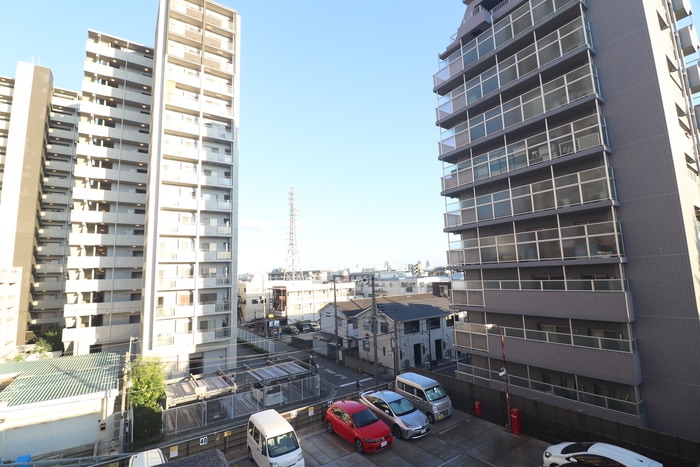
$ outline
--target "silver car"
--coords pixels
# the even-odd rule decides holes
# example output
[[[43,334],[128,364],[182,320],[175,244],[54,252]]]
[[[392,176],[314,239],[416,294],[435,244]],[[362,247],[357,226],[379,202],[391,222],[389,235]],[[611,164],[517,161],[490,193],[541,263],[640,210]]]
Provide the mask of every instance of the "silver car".
[[[430,424],[427,416],[419,410],[408,400],[402,396],[392,391],[386,390],[369,391],[360,393],[360,401],[371,409],[381,419],[391,428],[393,435],[397,438],[410,439],[419,438],[426,435],[430,432]]]

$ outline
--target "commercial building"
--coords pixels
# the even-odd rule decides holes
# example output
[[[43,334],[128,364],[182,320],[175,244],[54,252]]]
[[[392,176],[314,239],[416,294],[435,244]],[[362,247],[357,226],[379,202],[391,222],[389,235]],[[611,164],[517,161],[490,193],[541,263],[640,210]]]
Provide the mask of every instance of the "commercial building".
[[[80,92],[53,89],[51,70],[20,62],[15,78],[0,78],[0,159],[3,176],[1,208],[7,227],[0,265],[21,268],[22,278],[18,322],[18,344],[27,340],[26,324],[38,334],[52,327],[61,329],[65,353],[75,355],[106,351],[132,351],[161,357],[170,377],[211,371],[236,361],[231,329],[235,327],[237,239],[239,84],[240,19],[234,10],[208,0],[161,0],[159,7],[154,47],[92,30],[88,32],[83,84]]]
[[[698,65],[685,62],[699,51],[688,0],[505,0],[465,0],[466,12],[457,33],[443,53],[433,86],[438,96],[437,123],[441,130],[439,159],[444,163],[442,193],[447,199],[445,230],[450,234],[449,267],[463,278],[452,280],[452,308],[463,320],[455,323],[456,349],[466,355],[457,368],[458,377],[503,390],[501,332],[508,360],[507,367],[511,392],[552,404],[696,440],[700,430],[700,253],[698,249],[700,207],[698,184],[698,133],[693,94],[700,90]]]

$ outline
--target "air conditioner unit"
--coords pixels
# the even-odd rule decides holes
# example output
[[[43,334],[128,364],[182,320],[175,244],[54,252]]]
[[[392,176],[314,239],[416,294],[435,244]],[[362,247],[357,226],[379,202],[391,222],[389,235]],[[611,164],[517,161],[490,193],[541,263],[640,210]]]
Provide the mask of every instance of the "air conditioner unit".
[[[431,362],[427,361],[425,362],[424,363],[424,369],[429,370],[430,368],[430,363]]]

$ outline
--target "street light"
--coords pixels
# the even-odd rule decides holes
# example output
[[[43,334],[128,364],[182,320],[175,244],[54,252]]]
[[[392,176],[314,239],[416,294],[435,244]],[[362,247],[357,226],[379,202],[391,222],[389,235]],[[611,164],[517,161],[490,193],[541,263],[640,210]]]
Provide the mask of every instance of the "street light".
[[[485,327],[488,331],[494,327],[499,329],[501,347],[502,353],[502,362],[503,366],[498,374],[504,378],[505,385],[506,403],[507,412],[506,431],[512,432],[511,420],[510,419],[511,405],[509,387],[509,375],[507,371],[505,347],[504,342],[504,333],[503,329],[497,324],[486,324]]]

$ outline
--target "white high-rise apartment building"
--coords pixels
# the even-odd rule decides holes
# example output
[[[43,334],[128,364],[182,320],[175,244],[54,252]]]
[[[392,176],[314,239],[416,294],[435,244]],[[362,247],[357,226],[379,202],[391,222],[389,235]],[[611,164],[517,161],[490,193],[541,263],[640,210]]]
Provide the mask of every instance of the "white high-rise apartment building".
[[[171,378],[235,365],[235,347],[231,331],[236,325],[236,294],[238,167],[237,157],[239,38],[239,17],[234,10],[207,0],[161,0],[154,48],[92,30],[88,34],[82,92],[53,90],[50,69],[20,63],[17,78],[0,80],[0,173],[4,173],[1,207],[15,226],[7,235],[15,247],[3,253],[1,266],[24,268],[20,307],[30,319],[28,328],[38,334],[51,327],[62,328],[63,349],[70,355],[101,351],[134,352],[161,357]],[[25,329],[18,329],[18,343],[23,343]],[[22,201],[30,208],[12,208]]]

